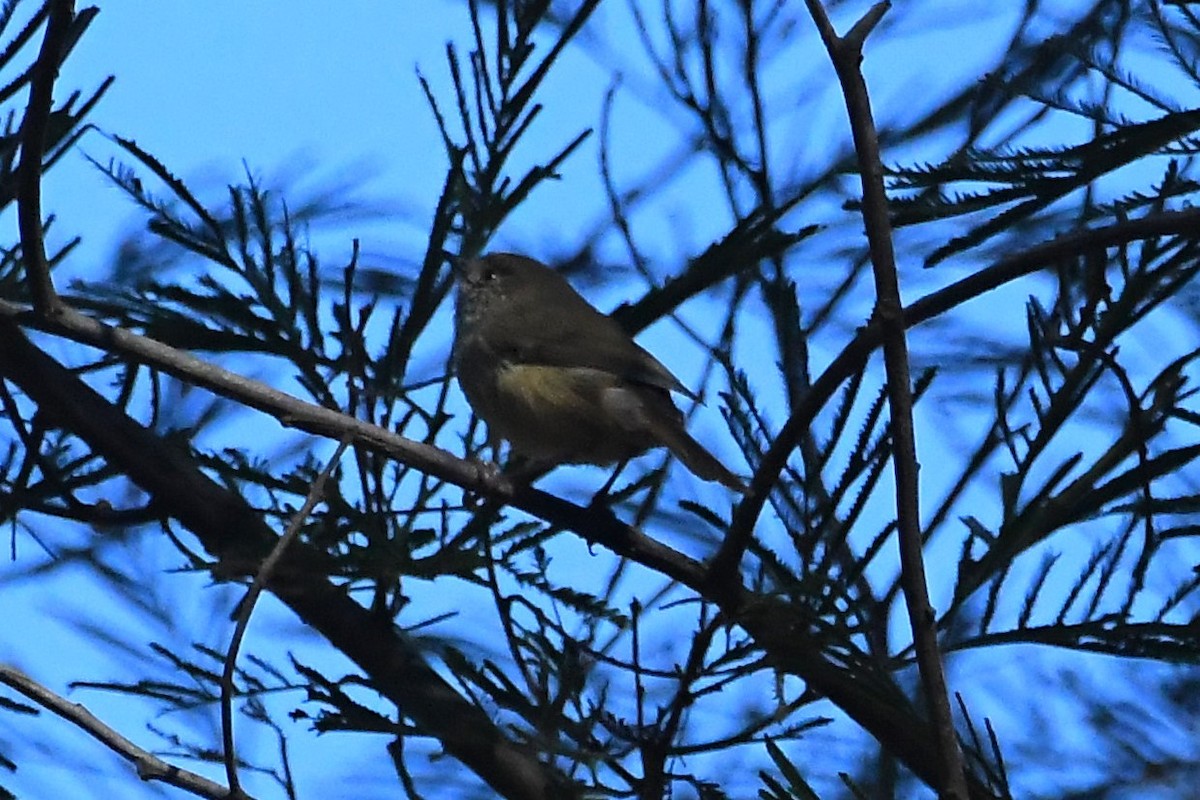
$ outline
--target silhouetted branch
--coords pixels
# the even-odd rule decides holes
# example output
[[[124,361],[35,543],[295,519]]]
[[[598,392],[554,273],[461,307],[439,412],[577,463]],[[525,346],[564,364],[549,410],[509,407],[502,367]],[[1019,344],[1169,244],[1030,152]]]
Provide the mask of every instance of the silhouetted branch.
[[[234,682],[238,653],[258,598],[269,583],[287,547],[296,539],[308,517],[323,497],[325,483],[339,462],[349,443],[348,439],[342,439],[325,468],[313,482],[302,506],[295,512],[287,528],[254,575],[254,579],[239,607],[234,631],[225,658],[221,679],[221,719],[225,768],[231,791],[240,791],[237,769],[238,761],[234,744],[232,699],[237,691]]]
[[[196,796],[216,800],[254,800],[239,788],[230,789],[204,777],[168,763],[135,744],[94,716],[84,705],[69,701],[46,688],[12,666],[0,663],[0,682],[76,726],[133,765],[142,781],[158,781],[184,790]]]
[[[1008,283],[1047,268],[1062,260],[1159,236],[1191,236],[1200,224],[1200,207],[1175,211],[1165,211],[1104,226],[1073,231],[1013,254],[996,263],[917,300],[905,307],[902,316],[906,326],[911,327],[930,320]],[[778,481],[791,454],[820,411],[844,382],[864,367],[871,355],[882,342],[882,330],[879,320],[872,320],[844,347],[819,376],[776,436],[750,483],[750,492],[737,507],[731,528],[713,562],[713,580],[718,582],[739,564],[772,488]]]
[[[966,800],[968,794],[963,759],[951,712],[942,659],[937,640],[936,613],[929,600],[921,533],[918,466],[913,417],[913,397],[904,319],[879,144],[866,84],[860,70],[865,40],[891,5],[887,2],[877,3],[855,24],[845,38],[837,36],[819,0],[805,0],[839,77],[847,106],[863,190],[862,209],[875,281],[876,299],[874,317],[880,324],[890,410],[898,533],[903,586],[925,699],[934,725],[940,756],[939,775],[936,785],[940,796],[952,800]]]
[[[74,17],[74,0],[54,0],[51,6],[41,49],[32,71],[29,101],[21,129],[21,158],[18,170],[18,218],[26,271],[35,310],[42,315],[54,315],[61,309],[62,303],[53,286],[43,236],[41,200],[42,161],[46,146],[47,126],[53,101],[53,89]]]

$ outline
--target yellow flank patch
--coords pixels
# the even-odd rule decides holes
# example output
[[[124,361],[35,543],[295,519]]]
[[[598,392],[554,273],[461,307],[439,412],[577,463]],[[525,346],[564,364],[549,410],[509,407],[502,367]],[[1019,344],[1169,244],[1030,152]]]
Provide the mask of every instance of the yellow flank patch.
[[[578,414],[594,402],[589,396],[595,397],[597,386],[587,386],[601,376],[596,371],[537,365],[513,365],[499,371],[497,387],[501,395],[537,413],[546,414]]]

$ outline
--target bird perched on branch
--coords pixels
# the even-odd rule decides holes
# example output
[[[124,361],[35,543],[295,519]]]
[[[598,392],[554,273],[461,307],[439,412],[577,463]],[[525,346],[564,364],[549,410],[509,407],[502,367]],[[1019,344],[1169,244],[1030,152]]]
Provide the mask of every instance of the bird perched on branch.
[[[638,345],[613,319],[594,308],[555,270],[528,257],[496,252],[485,257],[455,261],[458,288],[454,355],[459,383],[474,412],[488,424],[490,437],[507,439],[516,452],[533,460],[552,463],[620,464],[648,449],[667,447],[694,475],[746,493],[746,485],[686,432],[683,415],[671,399],[671,391],[696,399],[663,364]]]

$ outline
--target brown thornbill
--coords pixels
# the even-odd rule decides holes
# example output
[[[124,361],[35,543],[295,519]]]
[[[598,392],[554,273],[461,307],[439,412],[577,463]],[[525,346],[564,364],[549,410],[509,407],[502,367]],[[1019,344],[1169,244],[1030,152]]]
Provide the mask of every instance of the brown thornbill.
[[[615,321],[592,306],[556,271],[528,257],[498,252],[481,258],[456,261],[457,289],[455,360],[459,383],[472,408],[489,426],[489,435],[508,440],[516,452],[540,462],[614,465],[654,447],[667,447],[693,474],[744,493],[746,485],[685,431],[683,416],[672,400],[671,391],[694,397],[662,363],[633,341]]]

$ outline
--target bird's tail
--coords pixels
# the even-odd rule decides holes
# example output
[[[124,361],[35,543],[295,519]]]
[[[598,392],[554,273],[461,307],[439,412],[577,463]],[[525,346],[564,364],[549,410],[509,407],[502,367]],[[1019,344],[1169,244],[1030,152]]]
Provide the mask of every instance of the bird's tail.
[[[661,428],[657,432],[662,441],[692,473],[705,480],[716,481],[729,488],[742,494],[748,493],[748,489],[743,480],[729,470],[698,442],[680,424],[676,426],[655,426]]]

